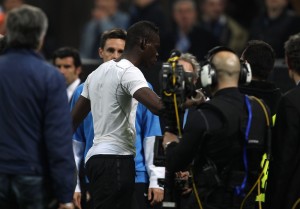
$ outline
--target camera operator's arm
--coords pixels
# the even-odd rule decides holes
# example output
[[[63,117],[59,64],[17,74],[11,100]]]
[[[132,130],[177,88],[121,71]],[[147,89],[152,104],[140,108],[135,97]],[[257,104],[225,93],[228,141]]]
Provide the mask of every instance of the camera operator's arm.
[[[153,114],[158,115],[160,114],[163,109],[163,104],[159,96],[153,91],[149,88],[148,87],[144,87],[139,89],[133,94],[133,97],[139,102],[146,106]]]
[[[164,136],[163,143],[165,145],[166,155],[166,162],[168,171],[173,172],[184,170],[192,161],[195,155],[199,150],[199,145],[200,147],[203,140],[204,135],[207,130],[205,123],[208,122],[210,130],[218,129],[222,127],[222,123],[219,117],[215,113],[210,110],[202,110],[202,114],[197,110],[191,114],[189,113],[183,136],[179,143],[175,143],[177,138],[176,135],[166,132]],[[205,113],[205,119],[204,115]]]

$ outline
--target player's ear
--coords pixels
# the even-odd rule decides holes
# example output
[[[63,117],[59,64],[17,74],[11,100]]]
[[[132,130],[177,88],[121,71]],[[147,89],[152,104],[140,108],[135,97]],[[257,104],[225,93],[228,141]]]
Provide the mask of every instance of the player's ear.
[[[145,50],[146,46],[146,40],[144,37],[142,40],[141,38],[140,44],[140,48],[143,50]]]
[[[98,53],[99,57],[102,58],[103,58],[103,49],[100,47],[99,46]]]

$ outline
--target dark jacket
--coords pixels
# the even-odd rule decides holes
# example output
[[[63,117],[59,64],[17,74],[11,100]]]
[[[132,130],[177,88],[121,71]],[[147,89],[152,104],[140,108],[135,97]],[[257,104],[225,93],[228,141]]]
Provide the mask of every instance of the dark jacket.
[[[239,87],[241,93],[257,97],[263,100],[267,105],[270,109],[272,115],[276,114],[279,101],[281,98],[282,94],[279,88],[276,87],[273,83],[266,81],[257,81],[253,80],[247,85],[243,85]]]
[[[217,39],[213,37],[213,35],[205,29],[197,25],[192,28],[192,29],[188,34],[187,36],[189,40],[190,44],[190,48],[186,51],[194,55],[199,60],[203,60],[204,57],[210,49],[216,46],[220,45]],[[176,27],[174,30],[170,32],[165,35],[161,36],[161,45],[159,55],[160,60],[165,61],[169,58],[171,50],[175,49],[176,43],[179,38],[179,33]]]
[[[299,85],[285,94],[280,102],[276,119],[276,121],[272,136],[273,136],[272,145],[273,160],[270,164],[269,177],[266,196],[267,205],[269,209],[290,209],[300,196],[300,154],[300,89]]]
[[[75,167],[72,149],[72,137],[71,120],[66,91],[66,85],[63,77],[54,67],[49,64],[40,56],[32,50],[20,49],[10,49],[0,57],[0,93],[1,97],[0,110],[0,173],[5,174],[34,175],[47,177],[53,187],[56,196],[60,202],[67,202],[72,201],[72,197],[74,190],[74,183],[73,179],[74,175]]]

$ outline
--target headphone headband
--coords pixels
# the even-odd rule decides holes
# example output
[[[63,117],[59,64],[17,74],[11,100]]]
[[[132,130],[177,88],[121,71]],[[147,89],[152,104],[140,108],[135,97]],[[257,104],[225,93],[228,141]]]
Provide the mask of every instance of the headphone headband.
[[[215,68],[211,61],[214,55],[219,52],[224,51],[233,52],[231,53],[237,54],[233,50],[225,46],[217,46],[208,51],[207,55],[205,57],[205,61],[201,68],[200,74],[201,82],[202,87],[210,86],[211,85],[215,85],[217,82],[217,77]],[[242,61],[240,63],[240,72],[239,83],[242,84],[248,83],[251,81],[252,77],[251,68],[249,64],[249,63]]]
[[[209,50],[206,56],[205,55],[205,60],[210,60],[213,55],[221,51],[228,51],[234,53],[235,53],[233,50],[225,46],[217,46]]]

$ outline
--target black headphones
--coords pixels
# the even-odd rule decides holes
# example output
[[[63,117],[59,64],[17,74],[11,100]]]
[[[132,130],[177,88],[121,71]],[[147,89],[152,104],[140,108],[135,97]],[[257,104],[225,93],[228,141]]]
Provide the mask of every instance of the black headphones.
[[[217,82],[217,77],[215,67],[211,61],[212,60],[214,55],[219,52],[222,51],[228,51],[234,53],[235,53],[233,50],[227,47],[223,46],[217,46],[208,51],[208,54],[205,56],[205,60],[201,67],[200,74],[200,79],[202,87],[206,87],[211,85],[215,85]],[[241,67],[239,79],[239,84],[245,84],[250,83],[252,78],[252,74],[250,64],[242,60],[240,61]]]

